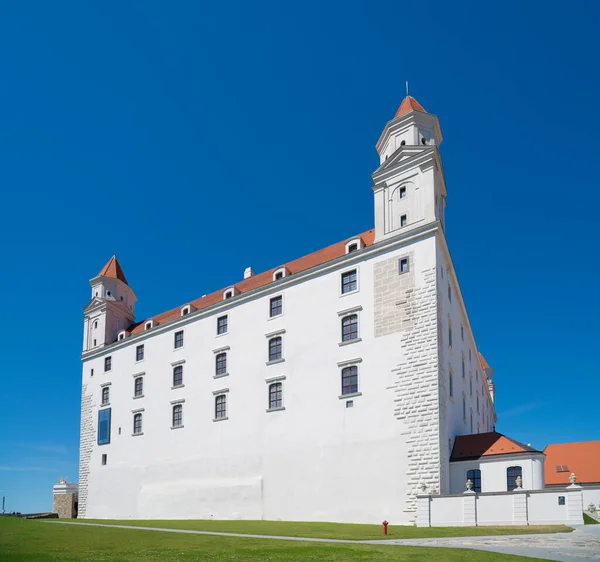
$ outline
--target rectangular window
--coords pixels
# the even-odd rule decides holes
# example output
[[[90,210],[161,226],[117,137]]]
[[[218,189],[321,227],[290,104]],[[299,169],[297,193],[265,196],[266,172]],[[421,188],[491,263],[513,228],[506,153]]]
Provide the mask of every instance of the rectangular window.
[[[215,397],[215,419],[222,419],[226,417],[226,394],[222,394]]]
[[[453,372],[451,368],[450,367],[449,374],[449,396],[452,397],[453,397]]]
[[[136,361],[140,361],[144,359],[144,345],[142,344],[143,345],[138,345],[136,348]]]
[[[406,187],[401,187],[399,193],[401,199],[406,197]]]
[[[448,299],[451,303],[452,299],[452,296],[451,289],[450,285],[448,285]]]
[[[111,356],[107,356],[109,357],[105,357],[104,362],[104,371],[106,372],[111,371],[112,367],[112,361]]]
[[[182,365],[178,365],[173,368],[173,385],[174,387],[181,386],[183,383],[183,367]]]
[[[461,324],[461,338],[464,342],[464,328]]]
[[[449,324],[448,334],[449,342],[449,346],[452,347],[452,326],[453,325]]]
[[[107,463],[107,454],[102,454],[101,463],[104,467]]]
[[[101,403],[103,406],[109,404],[109,394],[110,390],[108,386],[102,388],[102,399]]]
[[[183,347],[184,337],[184,333],[183,331],[179,331],[174,334],[174,348],[177,349]]]
[[[107,408],[98,411],[98,434],[97,439],[98,445],[101,445],[110,443],[111,417],[111,408]]]
[[[473,485],[472,490],[477,493],[481,493],[481,471],[478,469],[472,469],[467,472],[467,479],[471,481]]]
[[[407,225],[407,215],[402,215],[400,221],[400,226],[403,227]]]
[[[342,369],[342,395],[354,394],[358,392],[358,366],[350,366]]]
[[[224,351],[224,353],[220,353],[216,355],[216,367],[215,371],[216,375],[223,375],[227,373],[227,355]]]
[[[282,296],[280,295],[270,299],[270,317],[274,317],[278,316],[282,314]]]
[[[226,315],[217,318],[217,335],[224,334],[228,332],[228,316]]]
[[[269,340],[268,345],[268,353],[269,361],[274,361],[282,358],[282,337],[274,337]]]
[[[472,378],[471,376],[469,380],[470,390],[470,396],[474,395],[473,394],[473,387],[472,382]]]
[[[341,284],[342,294],[349,293],[357,290],[357,270],[351,270],[353,271],[346,272],[341,275]]]
[[[507,468],[507,490],[510,492],[517,488],[517,478],[520,477],[522,482],[522,467],[518,466],[512,466]]]
[[[401,274],[409,272],[409,258],[405,257],[407,258],[400,258],[399,263],[399,273]]]

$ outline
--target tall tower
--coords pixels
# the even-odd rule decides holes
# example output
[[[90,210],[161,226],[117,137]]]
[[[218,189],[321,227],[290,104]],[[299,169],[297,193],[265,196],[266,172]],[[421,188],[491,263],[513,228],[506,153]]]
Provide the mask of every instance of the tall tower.
[[[128,284],[120,264],[114,255],[96,276],[90,280],[92,299],[84,309],[84,339],[83,348],[84,352],[113,343],[118,339],[119,333],[127,329],[134,321],[135,304],[138,298]]]
[[[435,115],[429,114],[412,96],[407,96],[402,102],[394,118],[387,123],[376,146],[380,159],[380,167],[371,175],[374,182],[376,242],[388,238],[437,220],[444,226],[444,211],[446,192],[442,164],[438,146],[442,143],[442,134],[438,119]]]

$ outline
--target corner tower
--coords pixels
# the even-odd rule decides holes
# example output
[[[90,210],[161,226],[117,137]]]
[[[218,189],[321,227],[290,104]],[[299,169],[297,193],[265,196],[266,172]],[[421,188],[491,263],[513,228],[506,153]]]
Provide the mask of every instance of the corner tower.
[[[135,304],[138,298],[128,284],[118,259],[114,255],[95,277],[90,280],[92,299],[84,309],[84,339],[83,348],[84,352],[113,343],[118,339],[120,332],[125,331],[134,322]]]
[[[438,220],[444,227],[444,211],[446,192],[443,169],[438,147],[443,139],[438,118],[434,115],[427,113],[418,101],[408,95],[402,102],[393,119],[387,123],[376,146],[380,159],[380,167],[371,175],[374,183],[376,241],[395,236],[408,230]]]

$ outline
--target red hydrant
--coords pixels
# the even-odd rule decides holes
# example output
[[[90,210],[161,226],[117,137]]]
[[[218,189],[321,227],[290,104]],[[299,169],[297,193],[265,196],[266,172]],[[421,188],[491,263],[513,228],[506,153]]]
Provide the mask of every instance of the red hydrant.
[[[384,535],[387,535],[387,529],[389,522],[388,524],[387,520],[384,520],[382,523],[383,527]]]

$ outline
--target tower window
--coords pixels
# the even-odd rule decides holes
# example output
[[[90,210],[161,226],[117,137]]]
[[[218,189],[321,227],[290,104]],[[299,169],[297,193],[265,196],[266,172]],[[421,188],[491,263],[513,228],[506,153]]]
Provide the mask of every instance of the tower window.
[[[342,369],[342,395],[354,394],[358,392],[358,367],[354,365]]]
[[[426,145],[427,143],[427,139],[424,137],[422,137],[421,141],[422,145]]]
[[[405,258],[401,258],[399,261],[399,272],[400,274],[409,272],[409,258],[407,257]]]
[[[270,299],[270,316],[271,318],[282,315],[282,296],[280,295]]]
[[[401,187],[399,192],[399,196],[401,199],[406,197],[407,191],[406,192],[406,187]]]
[[[215,397],[215,419],[224,419],[227,417],[226,404],[226,398],[227,398],[225,394],[220,394]]]
[[[228,317],[229,316],[225,315],[218,318],[217,319],[217,335],[219,335],[224,334],[228,332]]]
[[[183,367],[182,365],[178,365],[173,368],[173,387],[183,386]]]
[[[402,215],[400,221],[400,226],[403,227],[407,225],[407,215]]]
[[[101,404],[102,406],[110,404],[109,403],[109,398],[110,388],[107,386],[102,388],[102,400]]]
[[[109,357],[105,357],[104,364],[104,371],[106,372],[111,371],[112,367],[112,361],[111,356],[107,356]]]
[[[353,270],[343,273],[341,276],[341,284],[342,294],[350,293],[357,290],[357,270]]]
[[[96,320],[94,323],[94,329],[97,329],[98,327],[98,323]]]
[[[227,354],[224,352],[216,355],[216,362],[215,375],[225,375],[227,372]]]
[[[453,395],[453,372],[451,367],[449,370],[449,395],[452,399]]]
[[[350,341],[358,338],[358,314],[354,314],[344,317],[342,320],[342,341]]]
[[[179,331],[174,334],[174,348],[176,349],[181,348],[183,347],[184,339],[184,333],[183,331]]]
[[[108,296],[111,296],[111,292],[109,290],[107,293]]]
[[[93,346],[95,347],[97,345],[97,341],[95,338],[93,341]]]
[[[450,285],[448,285],[448,298],[449,302],[452,302],[452,293]]]
[[[268,355],[269,361],[273,361],[278,360],[282,358],[282,338],[278,336],[270,339],[268,343]]]
[[[107,464],[107,454],[102,454],[101,464],[104,466]]]
[[[182,420],[182,415],[183,407],[181,404],[177,404],[173,406],[172,413],[172,426],[175,427],[180,427],[183,425]]]
[[[406,141],[404,140],[402,140],[400,144],[400,146],[404,146],[406,145]]]
[[[270,385],[269,388],[269,409],[282,408],[283,405],[282,400],[282,383],[278,382]]]
[[[133,420],[133,433],[134,435],[138,435],[142,433],[142,413],[138,413],[134,415]]]

